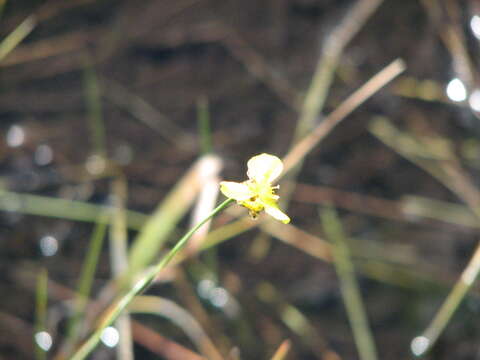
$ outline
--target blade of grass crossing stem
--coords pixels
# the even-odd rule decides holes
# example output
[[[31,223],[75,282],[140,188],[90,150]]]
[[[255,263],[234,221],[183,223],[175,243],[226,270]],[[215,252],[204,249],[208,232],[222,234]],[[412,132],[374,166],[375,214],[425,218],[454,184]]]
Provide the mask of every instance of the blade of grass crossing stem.
[[[209,108],[208,99],[205,97],[200,97],[197,102],[197,117],[198,125],[200,136],[200,144],[201,154],[205,155],[211,152],[213,148],[211,131],[210,120]]]
[[[327,236],[332,243],[332,248],[334,259],[334,263],[340,283],[340,287],[350,324],[352,328],[355,341],[361,360],[377,360],[377,355],[375,345],[366,314],[359,287],[355,275],[352,261],[346,238],[343,232],[342,226],[333,208],[325,208],[320,214],[323,228]]]
[[[51,341],[51,337],[46,331],[47,314],[48,292],[48,274],[46,269],[42,269],[37,279],[36,294],[35,319],[34,343],[35,347],[35,358],[38,360],[46,359],[46,352],[50,346],[45,342]]]
[[[112,277],[115,278],[119,276],[128,269],[127,249],[127,232],[126,221],[125,204],[127,197],[127,183],[125,178],[121,174],[113,179],[112,188],[114,210],[112,216],[112,220],[110,228],[110,260],[112,271]],[[130,360],[134,358],[133,353],[133,345],[131,329],[130,315],[126,312],[118,317],[115,323],[117,329],[119,333],[119,342],[116,349],[118,359],[123,360]]]
[[[6,38],[1,41],[0,46],[0,65],[2,60],[16,48],[31,32],[35,28],[36,24],[36,20],[33,16],[29,16],[12,31]],[[5,3],[4,1],[1,5],[3,11],[3,6]]]
[[[236,237],[248,231],[255,228],[259,223],[264,220],[260,219],[256,222],[251,221],[251,219],[247,217],[243,217],[236,221],[229,223],[218,228],[214,230],[208,234],[205,240],[201,245],[201,251],[204,251],[218,245],[223,242]]]
[[[219,165],[218,159],[211,155],[201,157],[175,186],[165,198],[150,217],[141,230],[135,239],[129,255],[129,268],[131,273],[135,274],[151,263],[177,224],[192,204],[200,189],[204,178],[210,172],[214,172]]]
[[[150,285],[155,278],[185,246],[191,237],[201,226],[220,212],[234,201],[231,199],[227,199],[218,206],[205,218],[184,235],[170,251],[154,266],[146,270],[142,276],[130,289],[126,294],[122,296],[109,307],[106,311],[99,326],[87,340],[70,359],[73,360],[80,360],[85,358],[95,347],[98,343],[105,328],[113,323],[124,309],[128,306],[133,299]]]
[[[19,193],[3,191],[0,188],[0,210],[11,212],[15,212],[32,215],[44,216],[64,219],[76,221],[93,222],[102,221],[101,214],[110,210],[108,206],[99,205],[73,200]],[[148,219],[148,215],[133,211],[127,210],[127,224],[129,228],[133,230],[139,230]],[[106,216],[103,221],[108,221]]]
[[[106,232],[108,215],[105,213],[99,217],[99,218],[92,233],[78,283],[77,291],[73,310],[73,314],[68,324],[67,342],[62,352],[69,353],[81,335],[81,323],[80,321],[84,313],[91,290],[94,277]]]
[[[105,128],[102,114],[101,91],[97,76],[93,67],[87,56],[85,61],[84,78],[84,85],[85,95],[91,134],[92,137],[93,153],[102,157],[105,159],[106,155],[105,138]]]

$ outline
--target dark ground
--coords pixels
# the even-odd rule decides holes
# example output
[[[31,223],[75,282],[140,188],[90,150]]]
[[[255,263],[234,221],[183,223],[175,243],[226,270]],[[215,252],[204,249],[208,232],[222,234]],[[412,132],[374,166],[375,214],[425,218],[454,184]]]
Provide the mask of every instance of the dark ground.
[[[354,1],[312,0],[231,1],[197,0],[160,1],[30,1],[8,0],[0,24],[2,37],[11,32],[28,14],[37,13],[38,25],[22,44],[0,64],[0,175],[7,190],[102,203],[108,201],[108,181],[89,178],[84,166],[95,146],[88,121],[84,78],[94,70],[102,86],[102,105],[107,153],[122,166],[129,185],[128,208],[149,214],[199,155],[196,107],[199,98],[208,98],[215,152],[225,161],[223,178],[243,180],[245,161],[256,153],[267,152],[282,156],[288,152],[298,116],[291,95],[306,92],[326,38],[347,15]],[[461,202],[453,192],[378,140],[368,130],[369,121],[378,114],[389,118],[399,129],[421,136],[447,137],[460,157],[468,143],[474,154],[461,162],[474,180],[479,170],[478,119],[466,104],[449,102],[443,91],[449,80],[469,73],[459,65],[464,54],[447,45],[448,31],[454,29],[464,37],[452,42],[464,45],[472,66],[473,77],[464,81],[474,89],[479,46],[468,24],[475,11],[475,1],[384,1],[343,52],[324,108],[327,113],[382,68],[399,56],[406,61],[408,71],[354,112],[306,157],[289,210],[294,225],[320,237],[318,205],[328,198],[319,186],[382,198],[397,201],[404,195],[419,195],[452,202]],[[359,275],[362,291],[381,360],[410,359],[410,341],[426,327],[471,256],[479,234],[476,228],[431,220],[382,218],[382,210],[372,215],[363,214],[361,208],[340,211],[347,232],[359,242],[352,246],[371,252],[372,258],[408,272],[407,277]],[[219,283],[231,291],[241,308],[241,319],[230,319],[209,305],[205,305],[219,332],[229,337],[229,346],[238,346],[243,359],[267,359],[285,338],[292,339],[291,359],[319,359],[316,349],[282,323],[278,308],[260,301],[255,290],[261,282],[269,282],[309,319],[327,346],[343,359],[358,358],[332,266],[276,240],[264,258],[253,260],[251,254],[257,232],[251,231],[218,247]],[[35,284],[17,280],[26,269],[48,268],[50,279],[71,289],[75,288],[92,225],[10,212],[0,212],[0,358],[13,359],[31,358]],[[475,359],[479,357],[479,299],[476,292],[462,304],[428,359]],[[158,110],[147,125],[125,109],[128,97],[139,96]],[[181,331],[163,320],[137,317],[162,335],[193,349]],[[58,331],[54,346],[61,340],[64,305],[52,296],[49,301],[49,327]],[[42,256],[38,239],[54,233],[61,246],[54,257]],[[98,290],[109,276],[108,252],[105,248],[94,289]],[[13,126],[22,127],[26,138],[19,147],[7,142]],[[157,358],[142,346],[135,345],[138,359]],[[167,285],[160,294],[183,303],[172,287]],[[423,81],[432,80],[435,91],[421,92]],[[46,146],[53,151],[53,159],[40,157]],[[114,357],[103,347],[96,358]],[[212,329],[212,340],[220,338]]]

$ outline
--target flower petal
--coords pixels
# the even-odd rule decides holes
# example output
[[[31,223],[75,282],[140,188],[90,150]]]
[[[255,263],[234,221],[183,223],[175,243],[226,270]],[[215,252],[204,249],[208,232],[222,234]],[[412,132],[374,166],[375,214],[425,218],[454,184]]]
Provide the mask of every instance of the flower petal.
[[[255,181],[260,184],[266,183],[270,184],[280,175],[283,170],[283,164],[281,160],[277,157],[269,154],[264,153],[253,157],[248,161],[247,166],[248,168],[247,175],[250,179]]]
[[[220,184],[220,189],[223,194],[227,197],[238,201],[242,201],[250,199],[254,194],[249,188],[248,186],[242,183],[233,182],[225,181],[221,181]]]
[[[271,216],[277,220],[278,220],[286,224],[290,222],[290,218],[277,207],[276,204],[264,204],[265,208],[265,211]]]

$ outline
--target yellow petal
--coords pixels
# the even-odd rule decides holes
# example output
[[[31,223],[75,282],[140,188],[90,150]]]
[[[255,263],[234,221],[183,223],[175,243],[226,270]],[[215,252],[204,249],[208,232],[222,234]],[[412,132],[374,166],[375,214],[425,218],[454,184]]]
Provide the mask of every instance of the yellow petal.
[[[223,194],[227,197],[238,201],[242,201],[250,199],[254,195],[247,185],[241,183],[225,181],[220,182],[220,189]]]
[[[248,168],[247,175],[249,179],[254,180],[259,184],[266,183],[270,184],[280,175],[283,170],[283,164],[281,160],[277,157],[269,154],[264,153],[253,157],[248,161],[247,166]]]
[[[286,224],[290,222],[290,218],[284,213],[275,205],[271,204],[265,204],[265,210],[269,215],[282,222]]]

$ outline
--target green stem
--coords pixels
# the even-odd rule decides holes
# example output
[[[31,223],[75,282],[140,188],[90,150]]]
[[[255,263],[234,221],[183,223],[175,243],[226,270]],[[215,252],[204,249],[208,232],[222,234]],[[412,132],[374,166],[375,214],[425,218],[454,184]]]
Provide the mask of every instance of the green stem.
[[[234,201],[233,199],[227,199],[217,207],[205,218],[184,235],[170,251],[153,267],[146,271],[144,275],[126,294],[121,297],[113,304],[107,310],[103,320],[100,325],[88,339],[77,351],[71,358],[71,360],[81,360],[86,358],[99,342],[103,331],[107,326],[111,325],[134,298],[150,285],[160,271],[165,268],[177,253],[185,246],[192,235],[206,222],[215,216]]]

